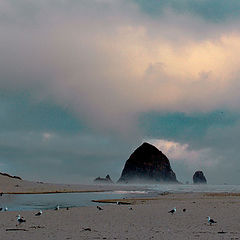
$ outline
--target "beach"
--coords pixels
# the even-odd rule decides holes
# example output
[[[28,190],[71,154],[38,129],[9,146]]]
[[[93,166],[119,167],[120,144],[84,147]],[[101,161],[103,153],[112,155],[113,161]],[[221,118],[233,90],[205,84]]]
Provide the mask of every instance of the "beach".
[[[102,206],[103,210],[99,210],[95,207],[82,207],[76,208],[44,211],[41,216],[35,216],[33,211],[29,211],[21,212],[21,215],[26,219],[26,223],[17,226],[16,216],[19,212],[0,212],[1,223],[0,232],[1,239],[33,239],[37,240],[50,239],[240,239],[240,228],[239,224],[240,220],[239,195],[210,195],[200,193],[192,194],[187,194],[169,194],[160,196],[155,200],[141,200],[137,201],[132,205],[121,205],[113,204]],[[218,222],[211,226],[207,221],[207,215],[213,218]],[[171,214],[167,211],[174,207],[178,208],[175,214]],[[186,211],[182,212],[185,207]]]
[[[240,201],[240,194],[236,193],[163,193],[154,198],[125,199],[109,200],[110,203],[101,206],[102,210],[98,210],[96,206],[75,207],[68,210],[64,207],[57,211],[53,210],[43,210],[42,216],[35,216],[36,211],[5,211],[0,212],[0,233],[1,239],[9,239],[13,240],[18,239],[30,240],[61,239],[163,239],[240,239]],[[96,186],[92,185],[91,190],[100,188],[101,190],[110,189],[121,189],[121,186]],[[25,181],[16,180],[21,182],[18,188],[18,192],[29,190],[27,186],[24,187]],[[8,190],[14,192],[15,188],[12,184],[12,180],[16,183],[14,179],[4,179],[9,183]],[[19,225],[16,216],[20,213],[27,221]],[[210,225],[207,220],[208,215],[218,223]],[[86,190],[83,185],[79,185],[78,189],[74,184],[73,189]],[[178,210],[173,214],[167,212],[175,207]],[[51,191],[57,191],[62,188],[54,188],[54,183],[51,187]],[[47,185],[41,183],[43,191],[47,190]],[[116,204],[117,201],[128,203],[119,205]],[[41,191],[36,187],[35,192]],[[69,190],[71,189],[71,185],[69,185]]]

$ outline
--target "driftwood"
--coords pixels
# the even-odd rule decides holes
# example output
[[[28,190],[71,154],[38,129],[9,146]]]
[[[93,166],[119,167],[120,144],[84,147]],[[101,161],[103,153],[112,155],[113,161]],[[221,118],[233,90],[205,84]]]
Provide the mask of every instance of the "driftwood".
[[[29,231],[26,229],[14,228],[10,229],[12,228],[8,229],[5,230],[7,231]]]

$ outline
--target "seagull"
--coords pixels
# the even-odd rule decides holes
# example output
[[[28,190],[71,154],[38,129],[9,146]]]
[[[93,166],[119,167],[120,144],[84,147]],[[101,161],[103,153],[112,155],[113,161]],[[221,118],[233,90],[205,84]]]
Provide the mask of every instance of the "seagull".
[[[217,223],[217,222],[208,216],[207,219],[208,217],[208,224],[209,222],[211,226],[213,223]]]
[[[131,207],[129,207],[129,210],[133,210],[133,208]]]
[[[98,211],[99,210],[103,210],[104,209],[99,206],[97,206]]]
[[[19,224],[19,225],[24,222],[26,222],[26,220],[22,217],[19,215],[17,216],[17,220]]]
[[[8,207],[6,207],[5,206],[4,211],[8,211]]]
[[[41,210],[35,214],[35,216],[39,216],[42,215],[42,210]]]
[[[55,210],[59,210],[60,208],[58,204],[55,208]]]
[[[115,203],[118,205],[122,204],[118,201]]]
[[[1,211],[4,209],[1,207],[0,210]]]
[[[174,208],[167,213],[171,213],[173,215],[176,211],[176,207]]]

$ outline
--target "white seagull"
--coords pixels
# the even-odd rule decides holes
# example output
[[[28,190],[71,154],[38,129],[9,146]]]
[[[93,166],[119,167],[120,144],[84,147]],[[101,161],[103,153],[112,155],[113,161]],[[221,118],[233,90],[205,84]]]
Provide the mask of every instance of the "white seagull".
[[[4,211],[8,211],[8,207],[6,207],[5,206]]]
[[[19,225],[24,222],[26,222],[26,220],[22,217],[19,215],[17,216],[17,220],[19,224]]]
[[[59,210],[60,208],[58,204],[55,208],[55,210]]]
[[[42,215],[42,210],[41,210],[35,214],[35,216],[39,216]]]
[[[208,217],[208,224],[209,222],[211,226],[213,223],[217,223],[217,222],[208,216],[207,219]]]
[[[176,207],[174,208],[167,213],[169,213],[174,214],[176,211]]]

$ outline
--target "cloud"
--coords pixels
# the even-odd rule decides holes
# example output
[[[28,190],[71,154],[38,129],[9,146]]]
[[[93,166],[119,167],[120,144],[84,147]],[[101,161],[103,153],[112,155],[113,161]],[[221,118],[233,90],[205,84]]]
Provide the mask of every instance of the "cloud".
[[[237,28],[233,28],[235,22],[226,23],[222,26],[218,24],[211,23],[207,24],[203,20],[188,14],[177,13],[168,9],[164,11],[159,18],[152,18],[144,14],[134,2],[124,1],[72,1],[55,4],[46,0],[40,3],[23,0],[18,3],[3,0],[1,12],[6,11],[5,18],[0,18],[0,48],[1,52],[0,61],[0,88],[14,91],[18,90],[29,91],[33,99],[40,101],[46,99],[67,108],[93,128],[103,132],[127,134],[133,131],[140,131],[136,127],[136,120],[139,113],[153,110],[160,111],[180,111],[184,112],[199,111],[210,111],[223,106],[230,109],[238,109],[239,96],[238,91],[239,87],[238,74],[239,70],[240,34]]]
[[[46,132],[42,134],[43,138],[43,141],[47,141],[51,139],[53,136],[51,133],[48,133]]]
[[[109,173],[115,181],[120,176],[120,172],[130,151],[128,145],[117,141],[113,142],[111,138],[100,135],[94,135],[87,133],[82,133],[78,135],[67,135],[56,133],[49,133],[38,131],[15,131],[13,132],[1,132],[0,137],[0,161],[1,171],[5,171],[22,177],[29,180],[38,180],[43,179],[50,182],[65,182],[76,183],[80,181],[83,183],[92,183],[93,179],[99,176],[105,176]]]
[[[215,165],[219,162],[218,161],[217,159],[212,159],[211,153],[211,149],[210,148],[206,148],[197,150],[190,149],[190,146],[187,144],[182,144],[177,142],[165,140],[163,139],[149,139],[148,141],[151,143],[164,153],[170,160],[171,161],[175,161],[183,163],[186,166],[190,169],[203,168],[217,166]]]

